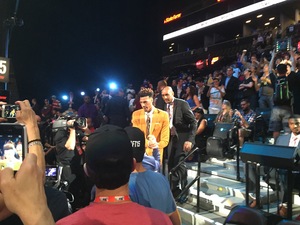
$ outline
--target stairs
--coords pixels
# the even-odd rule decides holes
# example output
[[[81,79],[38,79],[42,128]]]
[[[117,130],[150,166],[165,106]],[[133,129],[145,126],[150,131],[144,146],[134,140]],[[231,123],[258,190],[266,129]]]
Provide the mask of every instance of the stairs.
[[[237,165],[236,160],[223,160],[211,159],[201,164],[200,185],[200,192],[199,196],[200,206],[199,212],[197,212],[197,181],[190,189],[190,195],[187,203],[181,204],[177,204],[184,225],[195,225],[222,224],[232,208],[237,205],[245,205],[245,191],[244,163],[240,161],[240,179],[238,182],[236,173],[237,169]],[[260,183],[261,187],[261,193],[263,206],[263,210],[267,211],[271,213],[276,213],[277,209],[277,205],[276,192],[269,188],[268,190],[268,185],[261,179]],[[188,173],[188,179],[190,183],[197,175],[197,163],[187,163]]]

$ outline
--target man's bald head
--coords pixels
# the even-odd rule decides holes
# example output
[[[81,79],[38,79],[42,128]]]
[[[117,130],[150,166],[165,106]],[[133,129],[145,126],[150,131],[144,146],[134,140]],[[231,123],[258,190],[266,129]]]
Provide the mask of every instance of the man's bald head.
[[[162,91],[162,97],[165,102],[166,103],[168,104],[174,101],[174,94],[173,89],[169,86],[167,86],[163,88]]]

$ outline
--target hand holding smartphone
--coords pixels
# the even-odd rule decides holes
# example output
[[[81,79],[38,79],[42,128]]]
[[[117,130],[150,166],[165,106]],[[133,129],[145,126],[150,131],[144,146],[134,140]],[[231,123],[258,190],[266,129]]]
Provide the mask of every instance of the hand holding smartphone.
[[[13,169],[15,171],[19,170],[21,164],[24,159],[27,152],[27,139],[26,130],[25,126],[20,124],[14,123],[1,123],[0,126],[0,170],[4,168],[9,167]]]

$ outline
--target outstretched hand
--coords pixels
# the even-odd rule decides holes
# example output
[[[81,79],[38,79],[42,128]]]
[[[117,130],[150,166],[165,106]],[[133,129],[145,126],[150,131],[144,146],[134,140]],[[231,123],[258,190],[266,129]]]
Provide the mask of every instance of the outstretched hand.
[[[37,162],[37,158],[35,154],[28,154],[22,164],[19,171],[14,176],[14,171],[10,168],[6,168],[1,171],[0,176],[0,189],[3,196],[6,207],[12,212],[17,214],[20,217],[24,224],[54,224],[53,219],[47,205],[43,182],[43,171],[38,167]],[[47,223],[45,223],[44,219],[48,219]]]

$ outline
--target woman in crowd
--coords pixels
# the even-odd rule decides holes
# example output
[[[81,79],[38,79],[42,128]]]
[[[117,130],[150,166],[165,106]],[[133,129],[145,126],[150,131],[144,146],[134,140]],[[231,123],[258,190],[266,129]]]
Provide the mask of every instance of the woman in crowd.
[[[195,118],[197,122],[197,129],[195,139],[195,144],[200,150],[200,157],[201,161],[205,161],[206,157],[206,151],[205,149],[206,145],[206,141],[208,137],[208,130],[207,121],[204,117],[204,113],[203,109],[199,107],[200,108],[196,108],[194,111]],[[195,152],[193,155],[192,154],[188,160],[189,161],[198,161],[198,152]]]
[[[233,111],[231,107],[231,103],[227,100],[224,100],[222,104],[222,106],[221,110],[218,114],[215,120],[216,123],[221,122],[228,123],[232,122],[232,119]]]
[[[220,83],[220,81],[217,77],[213,78],[213,84],[208,91],[207,95],[210,99],[209,110],[209,114],[218,114],[221,109],[222,103],[222,98],[223,98],[225,94],[225,91],[224,87],[219,85]]]
[[[199,148],[202,148],[206,146],[206,141],[208,133],[207,125],[207,121],[204,116],[204,112],[202,108],[197,108],[194,110],[194,114],[197,122],[197,129],[195,139],[196,146]]]
[[[187,87],[186,92],[186,97],[185,99],[189,105],[192,111],[193,111],[197,108],[200,107],[200,102],[198,98],[196,92],[197,94],[197,91],[195,87],[196,86],[190,85],[191,86]]]
[[[241,93],[241,97],[244,99],[247,98],[250,102],[250,108],[254,110],[256,109],[257,105],[257,98],[256,91],[254,86],[254,82],[252,78],[252,73],[251,69],[245,69],[244,73],[245,79],[241,85],[240,83],[239,89]]]

